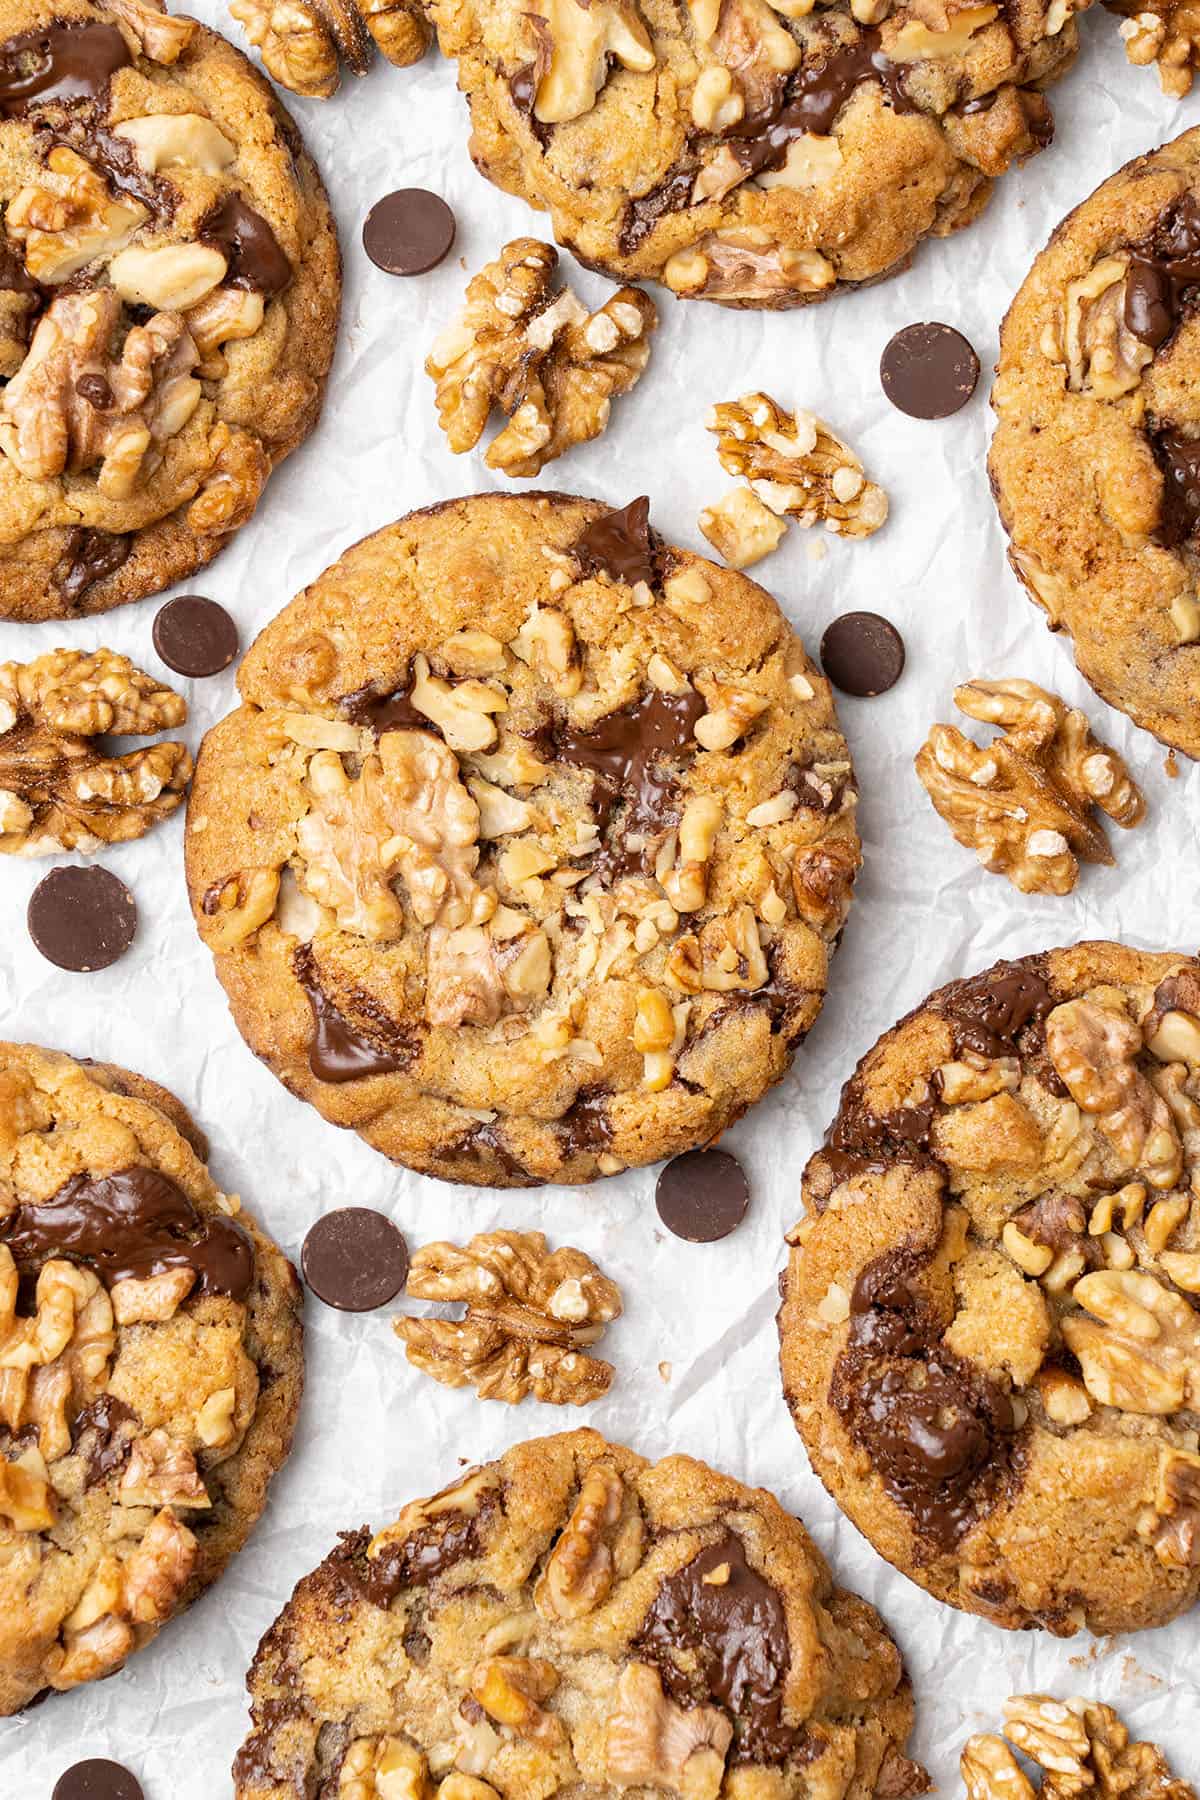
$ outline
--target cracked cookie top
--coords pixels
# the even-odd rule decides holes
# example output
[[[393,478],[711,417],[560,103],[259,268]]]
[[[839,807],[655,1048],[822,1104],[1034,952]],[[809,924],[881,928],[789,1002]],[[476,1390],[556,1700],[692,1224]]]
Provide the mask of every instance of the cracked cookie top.
[[[455,59],[472,114],[472,158],[497,185],[550,212],[556,236],[585,262],[623,279],[659,279],[678,295],[740,306],[779,308],[800,305],[904,267],[922,238],[946,235],[978,215],[996,175],[1049,143],[1054,126],[1042,88],[1069,64],[1076,50],[1075,0],[832,0],[645,0],[556,0],[525,10],[484,0],[430,0],[442,50]]]
[[[831,948],[843,924],[859,859],[853,775],[827,686],[768,594],[744,577],[659,543],[642,500],[620,511],[558,495],[476,496],[417,513],[355,546],[265,629],[240,667],[243,706],[205,739],[186,827],[188,875],[195,916],[246,1040],[288,1086],[399,1162],[450,1179],[496,1185],[585,1180],[708,1142],[780,1077],[820,1009]]]
[[[53,8],[34,0],[5,0],[0,10],[0,379],[0,618],[37,619],[98,612],[156,591],[204,566],[252,514],[272,467],[307,435],[316,421],[336,333],[341,268],[330,210],[315,167],[267,84],[231,45],[190,18],[168,16],[151,0],[63,0]]]
[[[1070,634],[1079,670],[1103,697],[1172,747],[1200,756],[1200,599],[1200,411],[1196,378],[1200,341],[1200,129],[1123,167],[1063,221],[1035,262],[1007,314],[992,401],[998,420],[990,455],[990,471],[1013,568],[1054,627]]]
[[[287,1260],[207,1172],[207,1145],[177,1099],[140,1075],[29,1046],[0,1044],[0,1716],[13,1713],[47,1690],[65,1690],[112,1673],[220,1574],[262,1511],[269,1479],[287,1455],[302,1383],[298,1284]]]
[[[1160,1625],[1188,1608],[1200,1592],[1200,1150],[1200,960],[1091,942],[1004,964],[942,988],[877,1043],[845,1086],[837,1119],[803,1175],[806,1215],[793,1230],[780,1319],[785,1394],[816,1469],[833,1496],[883,1555],[938,1597],[1010,1628],[1041,1625],[1062,1636],[1086,1626],[1097,1634]]]
[[[249,1677],[254,1726],[233,1767],[237,1800],[284,1800],[316,1791],[345,1800],[550,1800],[557,1795],[669,1792],[700,1800],[729,1796],[906,1796],[927,1790],[925,1770],[904,1756],[913,1704],[898,1652],[873,1607],[835,1585],[803,1526],[762,1489],[750,1489],[682,1455],[653,1464],[587,1430],[523,1444],[429,1500],[414,1500],[384,1531],[344,1533],[338,1548],[303,1582],[261,1643]]]

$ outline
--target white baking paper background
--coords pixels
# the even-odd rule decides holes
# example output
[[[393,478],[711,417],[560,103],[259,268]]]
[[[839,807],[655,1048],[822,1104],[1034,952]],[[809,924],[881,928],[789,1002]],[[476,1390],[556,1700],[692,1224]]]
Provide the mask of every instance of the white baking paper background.
[[[1169,781],[1162,748],[1093,696],[1008,570],[985,473],[988,380],[1003,310],[1055,222],[1115,167],[1200,119],[1200,92],[1179,104],[1160,95],[1155,72],[1128,67],[1111,16],[1084,18],[1077,66],[1051,93],[1059,128],[1052,148],[1000,183],[982,221],[950,241],[925,244],[908,274],[794,314],[739,313],[658,298],[663,313],[648,374],[614,409],[609,434],[548,468],[543,484],[620,504],[645,491],[664,537],[703,550],[696,514],[729,486],[702,422],[707,405],[758,388],[826,415],[892,497],[891,520],[877,536],[810,560],[802,531],[756,569],[813,651],[827,622],[851,607],[881,610],[901,627],[909,652],[904,679],[887,697],[839,702],[860,783],[865,862],[825,1011],[783,1084],[727,1136],[752,1179],[752,1210],[737,1234],[717,1246],[688,1246],[659,1226],[651,1168],[581,1187],[500,1193],[446,1185],[401,1171],[288,1095],[242,1044],[188,914],[182,874],[182,817],[103,857],[134,889],[142,921],[133,951],[103,974],[68,975],[40,959],[24,931],[26,898],[47,865],[7,861],[1,872],[0,984],[5,1034],[127,1064],[174,1088],[210,1134],[214,1178],[240,1195],[292,1256],[322,1211],[353,1202],[388,1211],[413,1244],[500,1227],[537,1229],[593,1255],[622,1288],[627,1309],[601,1346],[618,1370],[610,1395],[587,1410],[484,1403],[411,1370],[389,1324],[399,1306],[357,1318],[308,1302],[308,1385],[294,1451],[249,1546],[219,1584],[114,1679],[57,1698],[0,1728],[0,1797],[48,1800],[58,1773],[82,1756],[110,1756],[134,1768],[151,1800],[211,1800],[230,1793],[229,1764],[247,1729],[243,1676],[261,1634],[340,1529],[390,1520],[403,1504],[520,1439],[588,1423],[651,1457],[685,1451],[773,1492],[804,1520],[842,1580],[878,1604],[902,1646],[918,1699],[915,1745],[943,1793],[958,1793],[957,1751],[968,1732],[994,1725],[1007,1694],[1034,1689],[1106,1699],[1200,1783],[1200,1613],[1165,1630],[1105,1641],[1007,1633],[939,1604],[885,1564],[841,1515],[813,1475],[780,1395],[774,1324],[784,1232],[799,1214],[799,1178],[858,1055],[934,986],[1008,956],[1097,935],[1156,949],[1196,947],[1200,773],[1186,762]],[[503,483],[474,455],[452,458],[438,432],[424,356],[472,273],[509,238],[545,227],[473,171],[453,68],[432,56],[414,72],[380,66],[327,103],[290,101],[328,182],[341,227],[347,277],[342,335],[320,429],[274,478],[253,522],[193,588],[217,598],[238,618],[244,642],[351,542],[416,506]],[[920,790],[910,763],[932,720],[952,717],[951,688],[968,675],[1030,677],[1083,706],[1147,791],[1149,821],[1133,835],[1113,831],[1117,867],[1086,871],[1070,898],[1022,897],[955,844]],[[909,421],[882,398],[879,353],[895,328],[925,318],[956,324],[974,342],[986,373],[968,409],[941,423]],[[398,281],[374,269],[361,250],[361,221],[376,198],[408,184],[439,190],[456,209],[460,235],[451,259],[425,278]],[[120,649],[155,672],[152,599],[92,621],[0,630],[0,656],[25,658],[63,643]],[[189,685],[192,743],[234,704],[233,672]],[[563,256],[564,272],[595,302],[606,286]],[[204,0],[201,17],[227,24],[216,0]]]

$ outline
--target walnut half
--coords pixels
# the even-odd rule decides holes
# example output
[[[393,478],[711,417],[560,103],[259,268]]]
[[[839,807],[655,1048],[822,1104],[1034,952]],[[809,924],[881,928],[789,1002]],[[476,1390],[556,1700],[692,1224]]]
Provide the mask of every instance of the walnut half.
[[[1062,1700],[1043,1694],[1013,1696],[1005,1704],[1004,1735],[1037,1766],[1042,1776],[1040,1791],[1045,1800],[1075,1800],[1086,1791],[1097,1800],[1116,1800],[1135,1793],[1139,1800],[1195,1800],[1195,1792],[1187,1782],[1174,1777],[1158,1747],[1148,1742],[1131,1742],[1127,1730],[1111,1707],[1081,1698]],[[1003,1740],[991,1733],[971,1737],[963,1748],[960,1765],[969,1800],[1033,1800],[1036,1790]]]
[[[413,1258],[406,1289],[409,1298],[466,1303],[462,1320],[407,1317],[393,1326],[414,1365],[450,1387],[473,1385],[479,1397],[517,1404],[528,1395],[552,1404],[585,1404],[606,1392],[613,1378],[612,1366],[585,1353],[622,1309],[620,1292],[581,1250],[565,1247],[550,1253],[543,1233],[500,1232],[476,1235],[463,1249],[445,1242],[425,1246]]]
[[[306,97],[326,98],[338,90],[342,60],[355,75],[365,74],[370,62],[371,41],[394,66],[405,67],[421,59],[428,47],[433,33],[418,0],[346,0],[336,8],[327,8],[313,0],[230,0],[230,13],[243,25],[250,43],[260,51],[266,69],[281,86]]]

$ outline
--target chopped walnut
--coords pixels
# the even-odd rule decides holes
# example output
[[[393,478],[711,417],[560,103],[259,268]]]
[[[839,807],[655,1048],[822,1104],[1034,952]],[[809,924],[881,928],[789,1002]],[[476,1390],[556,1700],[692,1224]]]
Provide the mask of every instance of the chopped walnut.
[[[1022,1770],[1013,1753],[1000,1737],[991,1733],[975,1734],[965,1742],[960,1758],[960,1769],[968,1800],[1034,1800],[1035,1789]]]
[[[1097,1269],[1076,1282],[1070,1296],[1083,1311],[1067,1313],[1060,1324],[1065,1342],[1078,1359],[1086,1388],[1095,1400],[1129,1413],[1162,1416],[1195,1404],[1200,1397],[1200,1317],[1187,1301],[1146,1272]]]
[[[108,256],[123,247],[148,216],[147,208],[131,197],[113,198],[101,174],[67,145],[58,145],[50,150],[46,163],[47,173],[59,183],[58,187],[24,186],[10,199],[4,216],[7,235],[23,244],[27,271],[37,281],[48,286],[64,282],[92,261]]]
[[[702,510],[698,520],[699,528],[728,566],[738,570],[749,567],[772,553],[778,546],[787,531],[786,522],[764,504],[751,487],[734,488],[719,502]]]
[[[534,1599],[538,1611],[549,1620],[580,1618],[604,1603],[611,1590],[615,1574],[629,1575],[640,1559],[643,1535],[639,1510],[626,1504],[628,1498],[618,1471],[603,1459],[592,1464],[584,1478],[570,1519],[556,1542],[535,1588]]]
[[[337,1787],[337,1800],[431,1800],[434,1792],[424,1752],[403,1739],[391,1736],[360,1738],[350,1744],[341,1765]]]
[[[230,14],[243,25],[250,43],[259,50],[268,73],[286,89],[306,97],[325,98],[335,92],[339,84],[339,62],[336,41],[321,9],[307,0],[230,0]]]
[[[49,1463],[66,1454],[71,1447],[70,1419],[104,1387],[114,1346],[113,1311],[108,1295],[94,1273],[61,1259],[50,1259],[38,1273],[33,1316],[18,1316],[19,1276],[11,1251],[0,1242],[0,1421],[13,1435],[31,1424],[37,1428],[39,1453]]]
[[[164,66],[173,65],[191,42],[197,29],[197,21],[184,15],[168,14],[161,0],[106,0],[109,9],[116,17],[133,49],[144,54],[152,61]]]
[[[651,38],[633,0],[555,0],[538,0],[548,48],[548,64],[537,87],[533,115],[544,125],[563,123],[589,112],[604,84],[613,59],[626,68],[645,72],[655,68],[656,60]]]
[[[171,1319],[196,1282],[195,1270],[183,1267],[168,1270],[146,1278],[126,1278],[114,1283],[110,1291],[114,1319],[121,1325],[143,1322],[162,1322]]]
[[[145,1436],[132,1439],[129,1458],[118,1485],[117,1496],[121,1505],[207,1509],[212,1502],[197,1469],[194,1456],[189,1448],[160,1428]]]
[[[469,282],[465,308],[435,343],[424,367],[435,383],[439,422],[455,455],[477,445],[494,405],[507,414],[510,422],[494,439],[484,460],[514,477],[530,477],[574,444],[589,441],[605,430],[613,398],[631,389],[649,361],[649,337],[658,322],[654,303],[637,288],[622,288],[592,315],[568,287],[553,288],[558,252],[535,239],[517,239]],[[581,18],[606,10],[597,4]],[[579,11],[577,0],[562,2]]]
[[[619,1291],[583,1252],[566,1246],[550,1254],[543,1234],[504,1232],[477,1235],[463,1249],[445,1242],[425,1246],[413,1258],[406,1290],[411,1299],[465,1302],[466,1314],[461,1320],[402,1318],[395,1323],[396,1334],[405,1342],[409,1361],[448,1386],[473,1385],[479,1397],[517,1404],[529,1394],[551,1404],[585,1404],[607,1391],[613,1376],[612,1366],[585,1353],[622,1309]]]
[[[664,267],[662,280],[677,294],[727,303],[790,304],[792,296],[818,293],[830,289],[838,278],[833,264],[816,249],[783,249],[764,227],[745,226],[705,234],[696,243],[672,256]]]
[[[867,481],[859,458],[824,422],[807,412],[788,413],[765,393],[755,392],[711,408],[704,423],[718,439],[718,456],[725,471],[746,480],[755,494],[773,513],[793,519],[805,529],[823,520],[829,531],[849,537],[866,537],[880,528],[888,516],[888,500],[881,488]]]
[[[252,433],[232,428],[222,421],[209,437],[210,467],[198,493],[186,511],[187,528],[200,537],[223,537],[249,521],[271,470],[270,457],[261,440]]]
[[[1188,1569],[1200,1566],[1200,1455],[1167,1446],[1160,1448],[1157,1477],[1152,1504],[1139,1528],[1152,1543],[1157,1557],[1166,1567]]]
[[[393,66],[406,67],[419,61],[428,49],[432,35],[431,27],[419,0],[354,0],[376,46]]]
[[[624,1668],[616,1692],[616,1707],[606,1723],[606,1776],[618,1786],[664,1787],[687,1796],[687,1800],[717,1800],[724,1780],[725,1758],[734,1731],[729,1717],[715,1707],[697,1706],[684,1710],[664,1695],[658,1671],[635,1661]]]
[[[98,490],[109,499],[126,499],[160,462],[164,444],[186,426],[201,398],[201,383],[192,376],[198,353],[181,316],[160,312],[128,332],[118,360],[112,360],[111,347],[121,312],[121,299],[113,287],[93,292],[59,295],[40,319],[23,366],[5,388],[0,411],[0,448],[23,476],[40,482],[63,473],[80,473],[99,463]]]
[[[157,1514],[125,1564],[124,1602],[130,1619],[136,1623],[159,1623],[171,1615],[194,1567],[198,1551],[197,1540],[168,1507]]]
[[[199,1547],[194,1536],[167,1506],[155,1515],[138,1543],[122,1564],[114,1555],[103,1558],[76,1608],[62,1624],[62,1648],[48,1667],[49,1684],[59,1691],[99,1678],[119,1667],[135,1644],[135,1625],[158,1625],[173,1613],[195,1567]]]
[[[491,1719],[523,1738],[551,1748],[563,1740],[565,1730],[562,1720],[546,1711],[540,1703],[554,1694],[561,1678],[554,1666],[543,1659],[514,1656],[495,1656],[482,1661],[471,1673],[470,1693]]]
[[[1200,11],[1193,0],[1148,0],[1142,5],[1136,0],[1126,0],[1113,10],[1127,13],[1119,29],[1129,62],[1137,67],[1157,62],[1161,88],[1164,94],[1174,98],[1183,98],[1191,89],[1194,69],[1200,59]]]
[[[1064,894],[1075,888],[1080,862],[1112,864],[1114,858],[1092,810],[1099,809],[1125,830],[1137,826],[1144,814],[1144,801],[1119,755],[1093,737],[1086,716],[1028,680],[973,681],[954,690],[956,706],[970,717],[1004,729],[985,749],[977,746],[952,725],[936,724],[914,760],[917,773],[933,804],[960,843],[974,850],[985,869],[1005,875],[1019,891]]]
[[[213,884],[203,897],[200,922],[205,941],[216,953],[230,950],[249,940],[276,912],[281,883],[280,870],[273,868],[259,868],[241,871]]]
[[[0,1456],[0,1519],[7,1519],[15,1532],[39,1532],[50,1528],[55,1524],[54,1495],[49,1483],[44,1477]]]
[[[1124,1171],[1137,1172],[1155,1189],[1173,1188],[1182,1170],[1182,1147],[1167,1104],[1136,1065],[1143,1047],[1142,1032],[1125,1013],[1091,999],[1077,999],[1054,1008],[1046,1020],[1046,1047],[1052,1063],[1078,1105],[1095,1119]]]
[[[1190,1784],[1174,1778],[1159,1748],[1148,1742],[1131,1743],[1127,1730],[1110,1707],[1077,1697],[1062,1701],[1042,1693],[1011,1697],[1005,1704],[1005,1737],[1042,1770],[1041,1794],[1048,1800],[1073,1800],[1086,1791],[1094,1794],[1097,1800],[1116,1800],[1135,1792],[1141,1800],[1196,1800]],[[973,1800],[1019,1800],[1036,1792],[999,1739],[989,1736],[970,1740],[963,1754],[963,1773]],[[973,1778],[967,1772],[968,1750],[973,1764]]]
[[[1101,259],[1085,276],[1069,284],[1066,294],[1063,331],[1063,349],[1071,389],[1103,399],[1116,399],[1132,391],[1140,382],[1143,370],[1153,361],[1154,350],[1131,332],[1125,322],[1126,278],[1130,259],[1125,253]]]
[[[188,710],[181,696],[157,683],[116,652],[58,650],[27,663],[0,664],[0,853],[34,856],[86,849],[139,837],[180,805],[192,771],[192,759],[182,742],[162,742],[116,757],[105,755],[92,740],[108,735],[144,735],[182,723]]]

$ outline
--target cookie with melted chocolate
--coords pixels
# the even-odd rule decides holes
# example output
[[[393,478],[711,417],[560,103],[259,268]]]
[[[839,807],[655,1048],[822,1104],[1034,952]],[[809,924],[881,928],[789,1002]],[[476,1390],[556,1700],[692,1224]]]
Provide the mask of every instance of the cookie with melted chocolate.
[[[802,1177],[806,1215],[792,1231],[779,1322],[784,1392],[817,1474],[884,1557],[939,1598],[1007,1627],[1110,1633],[1165,1624],[1200,1597],[1200,1464],[1191,1434],[1200,1381],[1200,1220],[1188,1198],[1200,1155],[1191,1122],[1200,1114],[1200,961],[1095,942],[1010,961],[941,988],[875,1044],[845,1086],[838,1115]]]
[[[537,494],[473,496],[414,514],[354,547],[264,630],[239,667],[242,707],[209,734],[199,758],[186,854],[195,917],[246,1040],[290,1089],[397,1161],[452,1181],[499,1186],[586,1180],[706,1145],[779,1079],[819,1010],[859,859],[854,778],[828,686],[764,589],[661,541],[644,496],[621,506]]]
[[[808,304],[905,268],[922,240],[964,227],[981,211],[995,178],[1050,143],[1054,125],[1044,90],[1076,55],[1077,23],[1045,0],[1017,7],[953,5],[933,11],[909,0],[883,10],[833,0],[820,7],[769,7],[764,0],[666,0],[650,9],[613,0],[550,0],[538,11],[467,0],[433,0],[428,9],[470,107],[473,161],[497,185],[550,214],[556,237],[583,261],[621,281],[659,280],[681,297],[740,307],[787,308]]]
[[[138,1074],[26,1045],[0,1044],[0,1135],[4,1198],[0,1211],[0,1311],[6,1359],[0,1435],[0,1715],[14,1714],[44,1692],[63,1691],[113,1673],[220,1575],[263,1511],[269,1482],[288,1454],[303,1378],[299,1284],[284,1254],[207,1172],[205,1140],[174,1096]]]
[[[386,1771],[417,1795],[589,1797],[607,1800],[625,1793],[760,1793],[797,1800],[814,1794],[916,1796],[930,1785],[924,1770],[904,1754],[914,1709],[899,1654],[874,1608],[839,1587],[803,1526],[768,1494],[677,1454],[654,1464],[586,1429],[519,1445],[431,1499],[411,1501],[384,1530],[345,1533],[333,1555],[302,1581],[261,1643],[248,1678],[254,1723],[234,1763],[235,1800],[281,1800],[295,1793],[333,1792]]]
[[[94,614],[159,591],[205,566],[253,514],[272,471],[316,424],[336,338],[340,296],[340,260],[333,218],[318,171],[272,89],[240,52],[205,25],[134,0],[4,0],[0,5],[0,109],[6,144],[0,195],[0,619],[35,620]]]
[[[1200,610],[1196,599],[1200,538],[1200,130],[1194,128],[1116,172],[1058,226],[1016,295],[1004,325],[992,403],[998,419],[990,455],[992,483],[1015,573],[1071,645],[1080,671],[1103,698],[1174,749],[1200,756]]]

